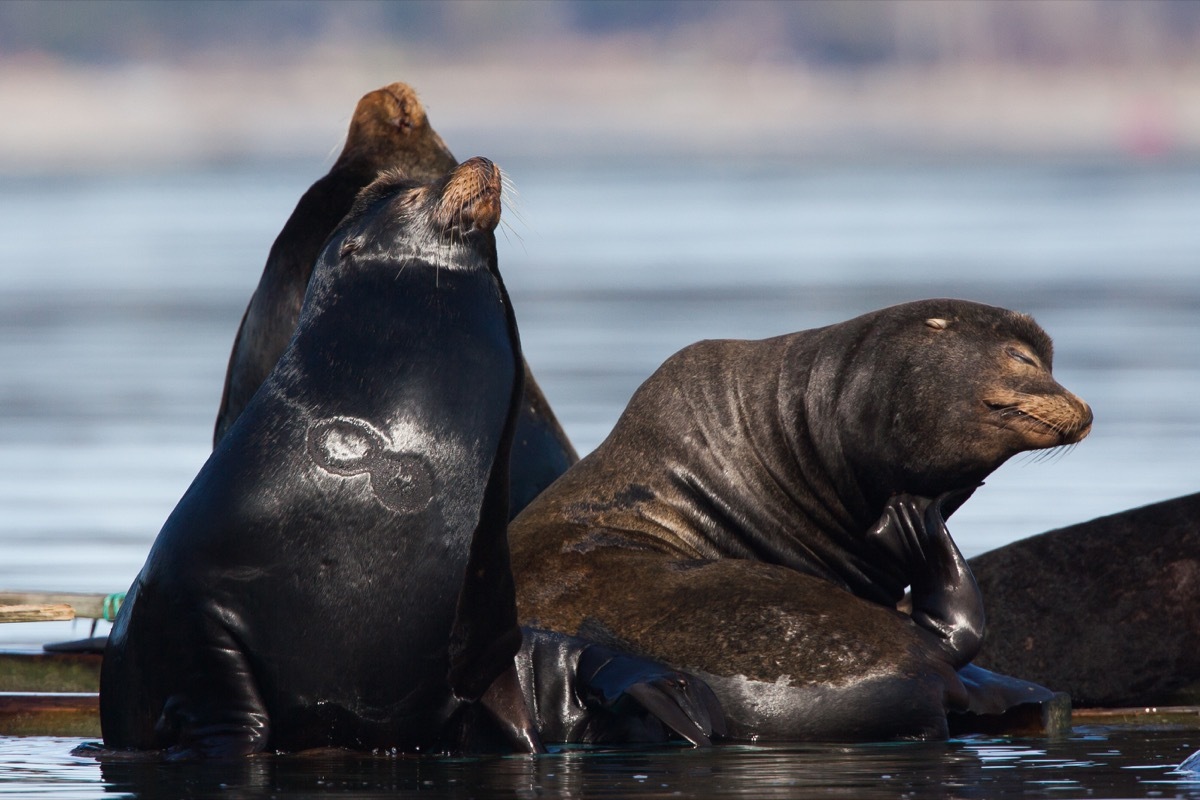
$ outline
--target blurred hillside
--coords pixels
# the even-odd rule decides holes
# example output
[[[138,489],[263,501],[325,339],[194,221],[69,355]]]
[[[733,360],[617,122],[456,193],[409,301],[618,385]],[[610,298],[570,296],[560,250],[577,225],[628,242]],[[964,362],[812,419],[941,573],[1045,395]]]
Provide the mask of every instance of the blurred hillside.
[[[830,0],[823,2],[698,2],[694,0],[614,0],[397,2],[176,0],[172,2],[7,0],[0,13],[0,170],[107,168],[203,161],[306,157],[335,150],[356,97],[379,85],[401,79],[419,88],[436,125],[459,151],[570,159],[585,154],[875,158],[996,156],[1191,157],[1200,152],[1200,2],[1189,0]]]

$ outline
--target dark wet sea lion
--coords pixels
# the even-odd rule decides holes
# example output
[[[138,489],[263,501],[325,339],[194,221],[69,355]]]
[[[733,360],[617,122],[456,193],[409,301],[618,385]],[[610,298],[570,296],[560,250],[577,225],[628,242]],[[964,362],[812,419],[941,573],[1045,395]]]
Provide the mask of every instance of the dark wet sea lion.
[[[701,675],[713,686],[730,717],[731,735],[743,737],[855,739],[945,735],[947,710],[1000,710],[1025,700],[1046,701],[1051,693],[1028,684],[992,681],[980,670],[964,682],[956,673],[977,651],[983,618],[977,589],[942,521],[987,475],[1015,453],[1076,442],[1090,430],[1091,411],[1051,378],[1051,341],[1028,316],[966,301],[930,300],[884,309],[837,325],[761,341],[706,341],[673,355],[635,394],[610,437],[521,513],[509,530],[522,621],[610,642]],[[918,613],[910,617],[894,609],[910,584]]]
[[[307,189],[272,246],[262,276],[240,324],[231,353],[214,433],[214,446],[222,439],[274,366],[293,334],[315,261],[329,235],[349,211],[357,193],[386,170],[420,184],[437,180],[458,164],[431,124],[414,90],[401,82],[365,94],[355,109],[343,151],[328,173]],[[514,446],[515,469],[511,482],[513,515],[579,458],[525,364],[525,388]]]
[[[368,188],[322,254],[295,338],[260,391],[221,441],[163,527],[110,635],[101,677],[101,719],[107,747],[166,750],[178,757],[233,755],[334,745],[404,749],[453,748],[463,714],[511,665],[520,643],[506,553],[507,459],[522,385],[517,330],[497,271],[493,230],[499,219],[499,173],[490,161],[469,160],[437,184],[410,190],[381,181]],[[508,719],[504,725],[533,737],[531,720]]]
[[[453,751],[482,746],[538,750],[537,725],[600,741],[637,722],[646,736],[680,734],[700,742],[720,726],[719,707],[705,686],[671,669],[585,642],[518,630],[506,541],[508,457],[522,389],[518,332],[497,266],[493,231],[500,217],[499,172],[489,161],[474,158],[434,184],[414,188],[401,177],[386,176],[368,187],[322,253],[295,337],[267,381],[221,442],[165,524],[118,617],[106,649],[101,678],[101,718],[106,747],[167,752],[170,758],[218,757],[327,746]]]
[[[1028,538],[973,558],[970,563],[987,604],[990,627],[977,663],[1069,691],[1076,704],[1087,706],[1142,706],[1180,703],[1173,694],[1200,681],[1200,650],[1194,645],[1200,630],[1200,494],[1193,494],[1114,514]]]

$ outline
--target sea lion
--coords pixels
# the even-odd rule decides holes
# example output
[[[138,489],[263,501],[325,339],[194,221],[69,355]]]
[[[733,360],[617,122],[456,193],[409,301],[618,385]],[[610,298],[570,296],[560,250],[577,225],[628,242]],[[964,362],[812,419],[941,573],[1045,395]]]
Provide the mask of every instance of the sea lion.
[[[413,88],[401,83],[394,83],[363,95],[354,111],[343,150],[330,170],[305,192],[270,249],[262,275],[242,319],[232,348],[214,434],[214,447],[229,429],[274,367],[293,334],[316,259],[331,232],[348,213],[358,192],[390,168],[418,183],[427,183],[448,173],[458,163],[430,124]]]
[[[936,299],[895,306],[827,327],[759,341],[704,341],[675,354],[638,389],[610,436],[519,515],[509,531],[522,622],[608,642],[697,674],[714,688],[727,714],[731,737],[769,739],[848,739],[947,735],[947,711],[997,712],[1024,701],[1048,702],[1053,693],[1024,682],[989,678],[982,669],[958,676],[978,650],[984,620],[978,590],[943,522],[985,477],[1016,452],[1075,443],[1090,431],[1091,409],[1051,377],[1051,339],[1024,314],[965,301]],[[909,585],[913,590],[913,616],[895,610]]]
[[[1082,706],[1138,706],[1195,703],[1194,695],[1181,702],[1175,693],[1200,681],[1200,654],[1194,640],[1200,629],[1200,494],[1192,494],[1088,521],[1021,540],[972,558],[969,562],[985,599],[990,625],[977,664],[1018,675],[1067,691]]]
[[[231,352],[214,432],[214,448],[232,425],[273,368],[294,332],[314,264],[326,239],[350,209],[358,192],[387,170],[420,184],[439,179],[458,163],[431,125],[415,91],[404,83],[394,83],[363,95],[354,111],[344,148],[329,172],[305,192],[270,249],[263,273],[242,319]],[[513,515],[579,458],[524,361],[525,388],[514,446],[514,472],[510,478]]]
[[[515,319],[497,268],[494,230],[500,215],[500,171],[486,159],[471,159],[435,183],[414,188],[403,176],[386,175],[367,188],[323,251],[294,337],[266,382],[219,444],[166,522],[116,619],[102,664],[100,704],[104,743],[110,748],[166,751],[169,758],[223,757],[325,746],[453,752],[498,737],[520,752],[542,748],[523,688],[540,662],[556,681],[578,688],[574,706],[543,690],[537,714],[569,714],[574,734],[603,736],[614,725],[587,726],[592,709],[612,717],[624,691],[643,708],[657,709],[702,742],[714,703],[671,669],[559,638],[558,651],[526,642],[531,668],[514,663],[525,638],[517,625],[506,539],[509,455],[522,391],[521,354]],[[593,683],[609,692],[583,703]]]

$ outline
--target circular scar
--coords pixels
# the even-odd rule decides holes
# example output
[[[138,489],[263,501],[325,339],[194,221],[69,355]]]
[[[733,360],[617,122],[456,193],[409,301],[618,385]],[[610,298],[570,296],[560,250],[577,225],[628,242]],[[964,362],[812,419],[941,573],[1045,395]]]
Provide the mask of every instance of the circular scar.
[[[309,430],[307,439],[309,455],[317,465],[331,474],[346,477],[368,474],[370,488],[378,501],[387,508],[402,514],[413,514],[424,510],[432,500],[433,488],[430,470],[422,457],[414,454],[390,451],[387,439],[370,424],[360,419],[341,417],[314,423]]]

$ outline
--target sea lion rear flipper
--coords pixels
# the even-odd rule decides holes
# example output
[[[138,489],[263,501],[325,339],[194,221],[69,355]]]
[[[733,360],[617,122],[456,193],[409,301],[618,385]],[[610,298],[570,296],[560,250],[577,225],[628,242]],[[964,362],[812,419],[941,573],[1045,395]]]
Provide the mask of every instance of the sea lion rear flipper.
[[[577,669],[586,697],[610,709],[615,707],[627,696],[680,736],[699,746],[708,746],[712,735],[724,736],[726,730],[724,715],[718,700],[708,685],[698,678],[672,669],[660,663],[619,653],[599,645],[591,645],[582,652]]]
[[[1027,681],[993,672],[973,664],[969,664],[959,669],[957,674],[968,694],[968,706],[964,712],[948,714],[948,719],[952,733],[1011,733],[1054,734],[1069,731],[1071,723],[1071,704],[1069,695]]]
[[[675,670],[659,662],[621,652],[579,637],[533,628],[523,628],[524,642],[515,662],[525,696],[537,722],[543,741],[558,743],[662,743],[679,736],[699,745],[708,745],[710,735],[725,735],[725,718],[721,705],[708,685],[696,677]]]

